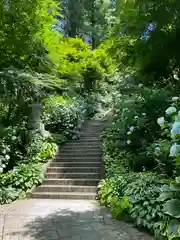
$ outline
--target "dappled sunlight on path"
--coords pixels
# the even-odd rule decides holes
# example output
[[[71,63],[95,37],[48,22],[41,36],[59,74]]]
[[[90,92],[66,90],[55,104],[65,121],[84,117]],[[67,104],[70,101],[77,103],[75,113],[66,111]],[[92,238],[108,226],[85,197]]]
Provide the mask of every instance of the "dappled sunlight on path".
[[[40,240],[92,240],[113,240],[117,239],[122,240],[151,240],[152,238],[142,232],[140,232],[130,224],[113,220],[105,208],[101,208],[96,201],[79,201],[57,200],[41,200],[32,199],[28,200],[20,200],[8,205],[0,206],[0,216],[1,238],[5,240],[9,239],[16,240],[16,239],[31,240],[35,239]]]

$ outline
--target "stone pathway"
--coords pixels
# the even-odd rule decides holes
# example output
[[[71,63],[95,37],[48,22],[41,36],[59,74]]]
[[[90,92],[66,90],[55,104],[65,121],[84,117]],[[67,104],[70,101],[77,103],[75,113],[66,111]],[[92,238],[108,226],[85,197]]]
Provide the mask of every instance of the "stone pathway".
[[[97,202],[93,201],[69,200],[56,200],[31,199],[27,200],[19,200],[9,205],[0,206],[0,239],[5,240],[46,240],[123,240],[153,240],[153,238],[138,230],[131,225],[123,222],[119,222],[112,219],[110,214],[105,209],[100,207]]]

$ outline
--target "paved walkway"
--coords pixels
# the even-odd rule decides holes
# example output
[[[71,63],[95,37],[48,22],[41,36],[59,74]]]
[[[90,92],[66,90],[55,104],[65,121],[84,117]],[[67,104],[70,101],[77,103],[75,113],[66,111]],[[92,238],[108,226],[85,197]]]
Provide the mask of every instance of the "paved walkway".
[[[98,206],[97,202],[83,201],[55,200],[41,200],[32,199],[28,200],[20,200],[8,205],[0,206],[0,239],[6,240],[10,239],[15,240],[64,240],[113,240],[117,239],[120,240],[151,240],[154,239],[139,231],[131,225],[123,222],[119,222],[112,219],[111,216],[105,209]]]

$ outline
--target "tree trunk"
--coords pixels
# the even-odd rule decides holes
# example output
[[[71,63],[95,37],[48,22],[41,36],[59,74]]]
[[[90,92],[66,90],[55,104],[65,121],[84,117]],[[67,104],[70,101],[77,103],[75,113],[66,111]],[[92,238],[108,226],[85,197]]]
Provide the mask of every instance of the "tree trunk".
[[[92,7],[91,12],[91,20],[92,34],[91,39],[92,37],[92,50],[96,48],[96,41],[95,28],[96,24],[95,13],[95,1],[93,0],[92,3],[91,9]]]

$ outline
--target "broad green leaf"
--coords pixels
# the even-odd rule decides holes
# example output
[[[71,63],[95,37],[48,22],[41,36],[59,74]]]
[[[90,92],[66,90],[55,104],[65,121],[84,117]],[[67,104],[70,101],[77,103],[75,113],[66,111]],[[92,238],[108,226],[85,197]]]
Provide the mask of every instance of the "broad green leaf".
[[[180,184],[180,177],[176,177],[176,182]]]
[[[173,200],[169,200],[165,205],[164,210],[165,213],[176,218],[179,218],[180,216],[180,201],[176,199],[171,199]]]
[[[170,192],[165,192],[161,193],[161,194],[157,199],[157,201],[165,201],[167,199],[172,197],[172,193]]]
[[[178,232],[178,226],[180,222],[176,219],[172,219],[169,223],[167,230],[167,234],[169,238],[170,236],[172,237],[175,236],[173,237],[177,236],[177,233],[179,236]]]

